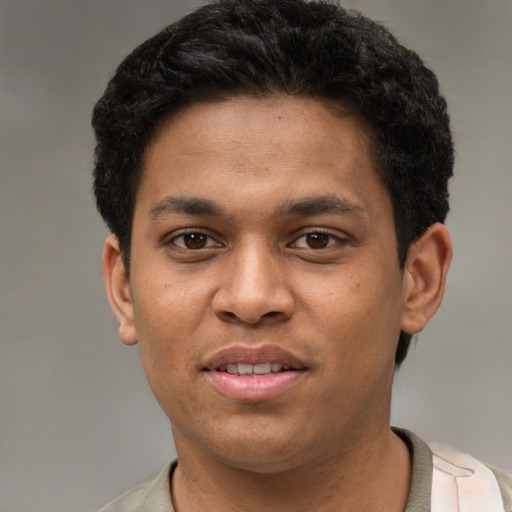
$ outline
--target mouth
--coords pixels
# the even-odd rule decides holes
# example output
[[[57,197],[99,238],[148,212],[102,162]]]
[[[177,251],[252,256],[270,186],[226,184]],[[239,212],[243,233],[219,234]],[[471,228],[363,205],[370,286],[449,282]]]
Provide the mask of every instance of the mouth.
[[[255,364],[241,363],[231,363],[217,367],[215,371],[227,373],[231,375],[246,376],[262,376],[291,371],[299,371],[300,369],[292,367],[288,365],[272,361],[274,362],[268,362]]]
[[[224,397],[240,402],[261,402],[271,400],[281,395],[300,383],[308,370],[307,366],[297,357],[285,350],[271,346],[265,346],[257,348],[242,346],[236,346],[221,351],[214,355],[203,370],[214,389]]]

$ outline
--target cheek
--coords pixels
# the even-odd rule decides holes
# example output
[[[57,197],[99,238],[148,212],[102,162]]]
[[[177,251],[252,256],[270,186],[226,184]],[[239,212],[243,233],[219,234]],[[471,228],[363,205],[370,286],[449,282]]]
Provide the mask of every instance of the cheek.
[[[161,271],[157,273],[147,273],[134,284],[133,290],[135,323],[140,338],[148,338],[151,342],[171,336],[189,335],[191,330],[195,330],[208,305],[208,284],[177,273],[166,272],[164,265],[156,266]]]
[[[136,316],[136,327],[140,333],[139,340],[139,348],[141,361],[146,377],[155,397],[168,416],[174,416],[175,412],[186,408],[186,404],[193,402],[194,397],[190,396],[190,392],[193,388],[191,380],[195,374],[189,370],[196,368],[195,359],[197,351],[194,345],[194,326],[190,319],[190,313],[185,304],[174,307],[171,302],[161,302],[153,301],[151,306],[144,311],[139,311],[139,317],[144,319],[144,323],[137,323],[137,312]]]
[[[360,352],[366,348],[375,349],[375,345],[387,341],[394,345],[398,337],[400,320],[401,304],[400,296],[401,282],[398,272],[379,272],[374,266],[345,274],[342,272],[323,282],[323,286],[309,287],[309,291],[305,291],[305,306],[314,317],[314,322],[321,330],[323,334],[336,341],[338,349],[347,352]]]
[[[134,318],[141,360],[145,372],[150,385],[157,397],[164,386],[172,386],[172,382],[183,370],[188,364],[184,361],[189,357],[188,353],[190,349],[187,343],[187,334],[181,331],[186,327],[187,318],[185,305],[177,303],[168,295],[154,293],[143,301],[141,295],[136,295],[136,300],[134,306]]]
[[[182,276],[175,273],[171,276],[165,276],[164,268],[160,267],[160,273],[147,273],[133,284],[134,318],[142,361],[149,379],[173,379],[174,375],[183,374],[195,364],[198,351],[198,345],[205,336],[212,333],[205,331],[211,299],[211,287],[207,280],[193,280],[188,276]]]

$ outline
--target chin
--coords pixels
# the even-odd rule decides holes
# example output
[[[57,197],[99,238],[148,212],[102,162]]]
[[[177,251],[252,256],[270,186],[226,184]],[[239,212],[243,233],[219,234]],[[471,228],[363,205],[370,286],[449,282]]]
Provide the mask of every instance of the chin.
[[[298,436],[296,432],[292,434],[284,432],[278,432],[274,429],[267,428],[265,429],[231,436],[222,440],[217,438],[214,443],[209,443],[207,450],[213,458],[229,467],[260,474],[274,474],[289,471],[306,463],[313,458],[314,448],[311,444],[307,442],[304,436]]]
[[[297,454],[282,454],[278,455],[268,450],[263,453],[260,451],[256,452],[251,450],[244,453],[233,453],[215,454],[218,461],[229,467],[257,474],[265,475],[269,475],[287,472],[303,465],[302,457]]]

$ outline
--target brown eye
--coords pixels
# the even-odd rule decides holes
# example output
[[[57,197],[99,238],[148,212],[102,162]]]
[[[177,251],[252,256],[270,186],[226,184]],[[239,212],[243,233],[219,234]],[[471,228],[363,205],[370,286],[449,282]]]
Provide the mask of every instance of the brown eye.
[[[204,233],[198,232],[192,232],[188,233],[184,233],[175,237],[171,240],[172,244],[183,249],[193,250],[197,250],[205,248],[214,247],[218,245],[210,236]]]
[[[329,248],[337,245],[342,246],[348,241],[346,239],[327,232],[319,231],[312,231],[301,236],[293,242],[290,246],[300,249],[320,250]]]
[[[313,249],[320,249],[328,247],[331,236],[325,233],[311,233],[306,235],[306,242],[308,246]]]
[[[205,247],[207,243],[207,236],[201,233],[191,233],[183,235],[183,241],[185,246],[190,249],[199,249]]]

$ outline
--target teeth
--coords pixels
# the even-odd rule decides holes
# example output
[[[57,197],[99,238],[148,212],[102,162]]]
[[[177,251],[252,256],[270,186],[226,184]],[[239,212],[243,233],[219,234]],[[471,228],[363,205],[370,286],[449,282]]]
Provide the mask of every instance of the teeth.
[[[261,363],[253,365],[244,363],[232,364],[227,364],[225,370],[227,373],[235,375],[263,375],[280,372],[282,370],[290,370],[290,367],[277,362],[269,362],[267,363]]]
[[[237,374],[238,373],[238,369],[236,364],[227,364],[227,368],[226,369],[227,373],[233,374]]]
[[[283,366],[279,363],[273,362],[271,365],[271,370],[272,372],[276,372],[280,371]]]
[[[248,375],[253,373],[253,365],[249,364],[240,363],[236,366],[238,366],[238,374],[241,375]]]
[[[262,364],[257,364],[253,366],[253,373],[260,375],[268,373],[271,373],[271,369],[272,365],[271,363],[260,363]]]

